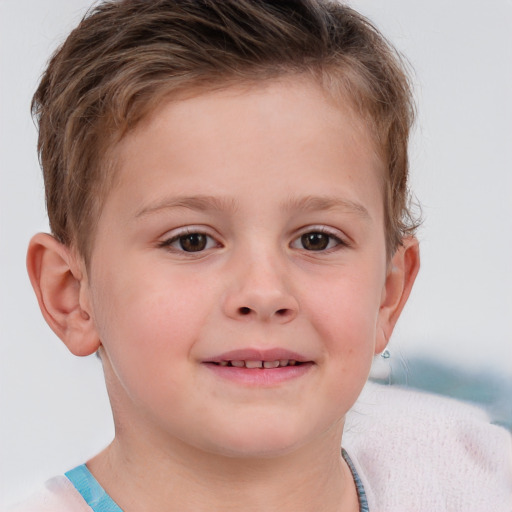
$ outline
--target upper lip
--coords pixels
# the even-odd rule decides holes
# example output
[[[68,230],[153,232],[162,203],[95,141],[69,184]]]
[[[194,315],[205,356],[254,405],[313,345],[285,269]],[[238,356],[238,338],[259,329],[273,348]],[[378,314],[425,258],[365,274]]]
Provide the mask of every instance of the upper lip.
[[[222,361],[266,361],[289,360],[294,360],[298,362],[307,362],[312,360],[296,352],[283,348],[261,349],[245,348],[247,349],[237,349],[220,354],[206,360],[203,362],[219,363]]]

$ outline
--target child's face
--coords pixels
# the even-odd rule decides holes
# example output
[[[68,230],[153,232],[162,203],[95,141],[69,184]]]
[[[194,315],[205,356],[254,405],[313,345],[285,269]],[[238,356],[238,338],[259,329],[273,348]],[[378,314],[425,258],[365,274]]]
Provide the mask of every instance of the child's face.
[[[315,83],[291,79],[248,88],[233,88],[167,104],[119,145],[119,181],[109,196],[99,221],[84,299],[104,348],[104,362],[116,420],[128,432],[142,429],[149,436],[164,436],[211,452],[235,455],[276,455],[321,438],[326,434],[341,435],[343,418],[364,385],[374,353],[384,348],[379,333],[388,326],[385,311],[387,269],[381,179],[384,172],[368,133],[348,109],[333,105]],[[244,360],[275,364],[297,359],[302,364],[264,369],[238,368],[224,362]]]

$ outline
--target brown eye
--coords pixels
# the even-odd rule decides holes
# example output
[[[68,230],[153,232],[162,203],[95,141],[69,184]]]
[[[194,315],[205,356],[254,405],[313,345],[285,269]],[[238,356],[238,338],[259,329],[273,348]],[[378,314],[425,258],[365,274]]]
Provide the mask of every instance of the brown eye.
[[[165,239],[158,244],[159,247],[175,253],[200,253],[211,249],[218,248],[222,246],[216,239],[209,235],[199,231],[195,231],[191,229],[190,231],[186,230],[183,230],[170,238]]]
[[[329,245],[330,240],[332,237],[324,233],[318,232],[312,232],[301,235],[301,243],[304,249],[312,251],[321,251],[326,249]]]
[[[208,236],[204,234],[198,233],[192,233],[182,236],[178,238],[180,248],[187,252],[194,252],[203,251],[207,246],[208,240]]]

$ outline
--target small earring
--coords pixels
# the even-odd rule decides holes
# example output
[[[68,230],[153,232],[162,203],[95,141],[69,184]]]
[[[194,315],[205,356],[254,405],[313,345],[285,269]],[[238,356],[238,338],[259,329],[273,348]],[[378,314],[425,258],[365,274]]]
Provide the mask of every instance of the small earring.
[[[390,350],[386,349],[380,354],[381,358],[385,359],[389,359],[391,356]]]

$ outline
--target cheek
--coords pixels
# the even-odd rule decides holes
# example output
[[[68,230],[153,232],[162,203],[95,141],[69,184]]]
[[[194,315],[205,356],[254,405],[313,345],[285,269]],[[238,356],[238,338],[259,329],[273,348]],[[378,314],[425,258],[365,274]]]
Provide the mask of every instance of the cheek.
[[[145,280],[143,285],[135,277],[117,281],[109,280],[97,298],[97,327],[110,363],[112,389],[116,390],[117,399],[122,401],[126,395],[144,411],[148,402],[162,405],[168,395],[168,390],[177,389],[189,359],[190,349],[194,342],[193,321],[187,314],[186,302],[178,291],[161,284],[152,284]]]
[[[381,290],[377,278],[368,272],[361,275],[341,276],[330,281],[330,285],[324,289],[318,288],[308,294],[305,308],[312,324],[320,336],[328,356],[333,360],[337,360],[348,366],[358,365],[360,360],[365,366],[373,357]]]
[[[205,297],[190,285],[186,286],[179,277],[166,275],[164,270],[157,267],[141,272],[131,272],[123,266],[117,270],[114,276],[101,275],[96,281],[101,284],[101,289],[95,289],[94,300],[95,319],[99,336],[117,370],[139,368],[146,366],[165,366],[179,354],[181,358],[186,358],[197,338],[202,315],[205,309]]]

